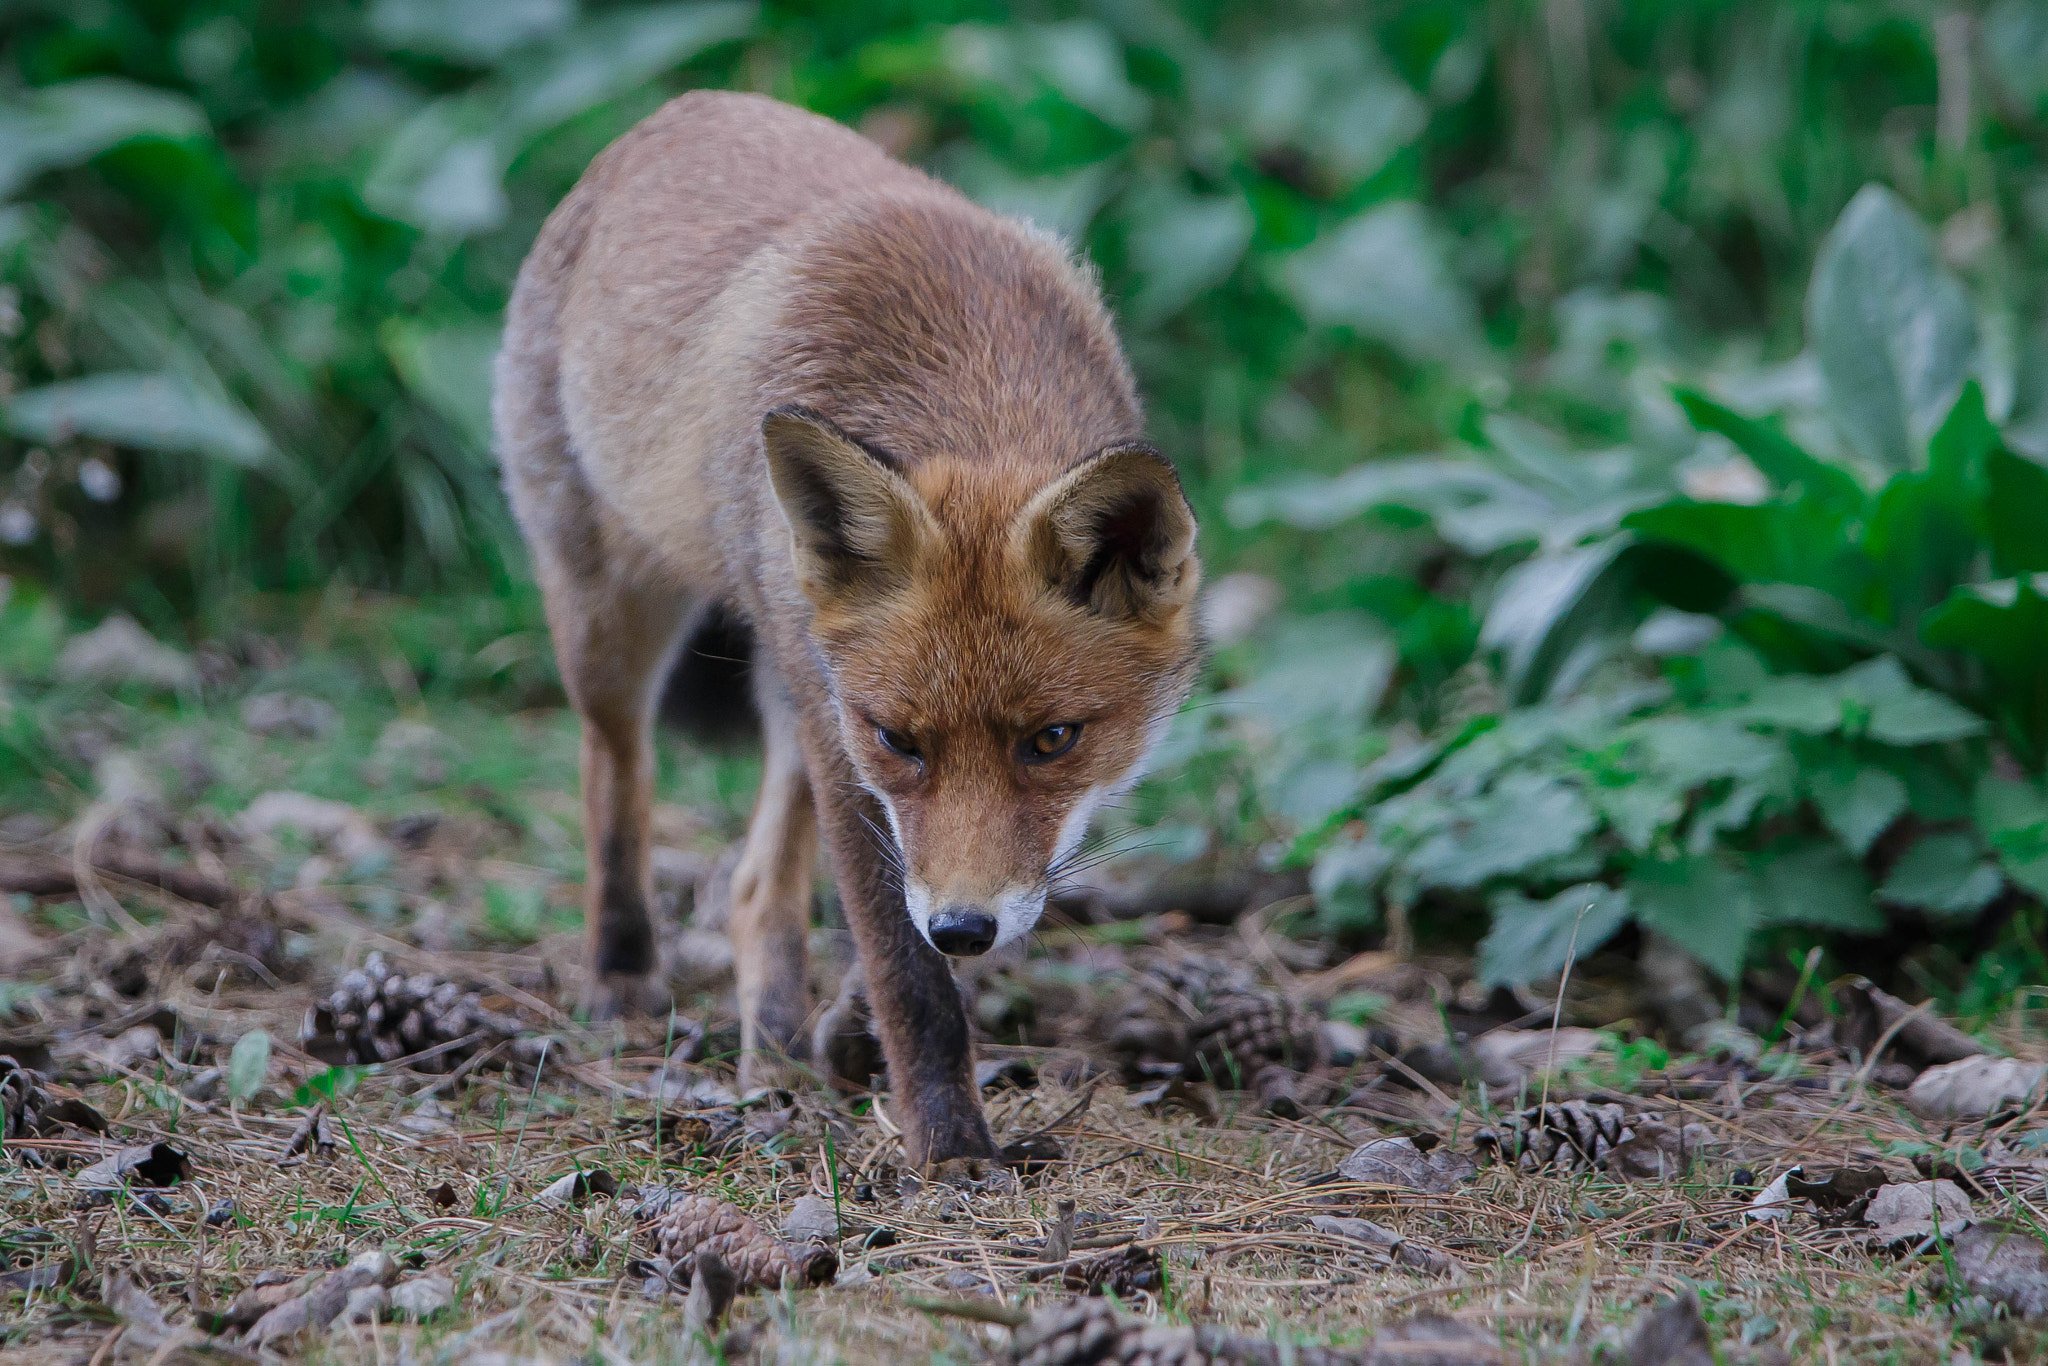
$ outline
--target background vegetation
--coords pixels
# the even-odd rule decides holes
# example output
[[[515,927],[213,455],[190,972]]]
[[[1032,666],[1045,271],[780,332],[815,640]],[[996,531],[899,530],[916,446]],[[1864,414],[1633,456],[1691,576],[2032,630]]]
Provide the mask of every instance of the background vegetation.
[[[1513,982],[1654,933],[1730,980],[1748,963],[1859,968],[1942,992],[1981,1018],[2048,976],[2040,899],[2048,893],[2048,605],[2036,589],[2048,567],[2048,9],[2036,3],[1393,0],[1367,5],[1129,0],[1013,8],[921,0],[834,6],[502,0],[70,0],[0,4],[0,564],[13,578],[0,618],[0,806],[73,805],[96,778],[67,736],[86,704],[48,673],[66,631],[119,608],[164,638],[202,641],[295,621],[421,690],[529,705],[550,695],[547,652],[487,446],[487,368],[510,279],[544,215],[598,149],[673,92],[704,85],[757,89],[843,119],[985,201],[1070,234],[1103,269],[1153,410],[1202,516],[1220,647],[1210,683],[1124,819],[1146,859],[1217,879],[1244,865],[1309,873],[1298,929],[1361,941],[1388,931],[1480,940],[1485,976]],[[310,692],[360,687],[306,665]],[[703,780],[734,800],[729,766]]]

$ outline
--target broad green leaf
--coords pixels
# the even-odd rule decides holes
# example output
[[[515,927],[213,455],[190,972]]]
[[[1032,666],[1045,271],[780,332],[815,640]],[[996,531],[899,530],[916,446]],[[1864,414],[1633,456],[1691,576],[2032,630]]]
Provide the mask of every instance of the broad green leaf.
[[[493,362],[499,346],[500,328],[495,322],[465,321],[439,326],[416,319],[391,318],[379,332],[385,350],[408,389],[451,423],[481,459],[492,447],[490,399],[493,385]]]
[[[303,1108],[321,1101],[331,1102],[353,1091],[372,1069],[357,1065],[336,1065],[316,1074],[295,1088],[292,1100],[292,1106]]]
[[[543,45],[537,65],[511,73],[504,87],[512,96],[507,110],[511,126],[527,137],[552,128],[600,104],[616,99],[712,48],[742,38],[754,29],[760,9],[748,0],[690,0],[686,3],[639,5],[607,10],[584,19],[560,39]]]
[[[1078,19],[1052,24],[957,24],[946,30],[939,45],[944,67],[960,82],[1001,88],[1019,105],[1030,102],[1042,81],[1071,103],[1119,129],[1134,130],[1145,124],[1152,106],[1147,95],[1129,82],[1122,47],[1111,32],[1095,21]]]
[[[1806,925],[1859,934],[1882,933],[1886,920],[1873,904],[1869,878],[1860,865],[1839,849],[1824,844],[1811,844],[1804,847],[1770,852],[1759,858],[1761,923]]]
[[[1987,774],[1978,783],[1973,805],[1976,824],[1992,847],[2008,877],[2038,897],[2048,898],[2048,802],[2036,784]]]
[[[1832,511],[1850,513],[1860,510],[1865,500],[1864,490],[1852,473],[1811,455],[1772,425],[1743,416],[1690,388],[1679,388],[1674,395],[1696,428],[1723,436],[1745,454],[1772,483],[1802,499],[1812,499]]]
[[[964,193],[993,211],[1028,222],[1071,241],[1080,239],[1109,195],[1117,170],[1114,162],[1106,161],[1055,174],[1035,176],[1016,173],[978,145],[955,144],[937,163],[940,173]]]
[[[1860,453],[1887,469],[1907,469],[1917,463],[1916,453],[1941,420],[1970,371],[1976,347],[1976,325],[1967,294],[1937,266],[1932,236],[1907,205],[1888,189],[1872,183],[1858,192],[1824,241],[1816,259],[1808,302],[1808,334],[1826,380],[1831,414]]]
[[[1252,238],[1255,223],[1249,206],[1240,194],[1192,195],[1167,185],[1154,185],[1129,197],[1124,203],[1130,227],[1126,235],[1127,259],[1139,285],[1126,310],[1135,322],[1151,325],[1178,312],[1202,293],[1227,279],[1242,258]]]
[[[209,126],[201,108],[182,95],[110,76],[97,76],[26,90],[0,100],[0,198],[11,197],[42,171],[78,165],[113,148],[142,137],[181,139],[205,134]]]
[[[1546,695],[1572,650],[1593,633],[1620,629],[1629,576],[1622,555],[1629,542],[1623,535],[1595,544],[1536,556],[1513,567],[1500,581],[1480,629],[1479,646],[1502,653],[1509,696],[1517,703],[1531,703]]]
[[[272,449],[268,434],[247,412],[224,397],[209,393],[181,375],[170,373],[107,372],[21,392],[5,405],[6,426],[15,435],[29,440],[56,442],[79,435],[141,449],[206,453],[254,468],[263,464]]]
[[[1348,27],[1269,38],[1250,55],[1234,83],[1244,135],[1260,150],[1295,149],[1306,154],[1340,190],[1370,177],[1425,129],[1427,108],[1387,63],[1360,28]]]
[[[1645,928],[1665,935],[1722,978],[1733,980],[1741,971],[1752,929],[1763,920],[1759,887],[1747,871],[1732,867],[1714,855],[1636,865],[1628,883],[1636,919]]]
[[[1827,679],[1801,675],[1789,675],[1771,679],[1755,688],[1747,698],[1730,709],[1727,714],[1745,724],[1764,726],[1811,735],[1830,734],[1840,729],[1844,720],[1844,708],[1839,690]]]
[[[1985,511],[1993,572],[2002,575],[2026,575],[2048,570],[2048,473],[2048,469],[2002,448],[1988,456],[1986,473],[1988,489]]]
[[[1485,986],[1518,985],[1549,976],[1601,947],[1626,924],[1630,916],[1630,894],[1595,882],[1574,886],[1545,900],[1535,901],[1512,893],[1495,900],[1491,927],[1478,949],[1479,974]]]
[[[1810,769],[1803,774],[1807,790],[1824,823],[1856,856],[1863,856],[1879,836],[1908,808],[1908,790],[1904,781],[1886,770],[1867,765],[1843,764],[1838,766]]]
[[[256,1094],[266,1078],[272,1051],[271,1036],[261,1028],[242,1034],[231,1050],[227,1070],[227,1091],[232,1100],[246,1102]]]
[[[1843,671],[1831,680],[1844,700],[1867,709],[1866,734],[1874,740],[1903,747],[1971,738],[1981,735],[1988,729],[1983,719],[1940,694],[1915,686],[1898,661],[1890,656],[1883,656]]]
[[[1454,807],[1443,827],[1403,860],[1404,869],[1420,887],[1473,888],[1496,876],[1515,874],[1540,862],[1573,852],[1596,829],[1598,818],[1583,796],[1572,786],[1537,773],[1517,772],[1505,775],[1491,792]]]
[[[371,35],[389,49],[470,65],[485,66],[496,63],[519,46],[563,32],[576,18],[573,0],[373,0],[367,15]]]
[[[1374,207],[1331,230],[1277,264],[1277,281],[1282,291],[1311,324],[1345,327],[1386,344],[1413,361],[1480,363],[1486,354],[1474,300],[1453,273],[1425,208],[1410,201],[1394,201]]]
[[[1394,863],[1394,854],[1373,838],[1335,841],[1319,852],[1310,874],[1310,888],[1327,929],[1368,929],[1379,922],[1380,912],[1378,889],[1381,881]]]
[[[1238,489],[1230,495],[1226,511],[1233,525],[1244,527],[1275,520],[1310,530],[1328,529],[1374,509],[1404,509],[1432,519],[1445,540],[1472,555],[1486,555],[1513,545],[1537,542],[1557,518],[1550,500],[1479,464],[1428,456],[1374,460],[1333,477],[1299,476],[1284,481]]]
[[[1997,867],[1985,857],[1977,840],[1967,832],[1941,832],[1922,836],[1898,859],[1877,895],[1888,903],[1919,908],[1937,917],[1958,918],[1973,916],[1999,895],[2005,883]]]
[[[1745,585],[1793,584],[1818,589],[1838,599],[1853,596],[1868,575],[1849,542],[1849,514],[1816,500],[1756,504],[1706,503],[1676,499],[1628,513],[1621,524],[1646,542],[1663,542],[1689,549],[1722,566]]]
[[[1980,50],[1993,81],[2009,100],[2032,113],[2037,120],[2048,115],[2048,9],[2035,0],[1998,0],[1983,11]]]

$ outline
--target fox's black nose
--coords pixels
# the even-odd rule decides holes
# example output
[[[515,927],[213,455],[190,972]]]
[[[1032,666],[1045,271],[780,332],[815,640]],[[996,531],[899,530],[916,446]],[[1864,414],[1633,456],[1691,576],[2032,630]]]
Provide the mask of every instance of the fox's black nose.
[[[959,957],[977,956],[991,949],[997,935],[998,925],[995,917],[973,907],[945,907],[935,914],[929,923],[929,937],[934,946],[947,955]]]

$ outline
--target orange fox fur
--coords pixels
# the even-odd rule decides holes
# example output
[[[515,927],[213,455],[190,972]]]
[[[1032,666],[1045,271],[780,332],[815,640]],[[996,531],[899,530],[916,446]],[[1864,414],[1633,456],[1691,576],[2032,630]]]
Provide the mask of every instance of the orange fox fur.
[[[863,965],[909,1160],[918,1165],[994,1153],[972,1080],[970,1036],[945,952],[971,954],[1029,931],[1098,804],[1132,779],[1148,746],[1185,699],[1196,665],[1194,520],[1170,465],[1146,443],[1132,379],[1092,277],[1053,239],[980,208],[835,123],[757,96],[695,92],[672,101],[605,150],[548,220],[517,279],[496,379],[494,419],[508,487],[541,584],[566,690],[582,718],[589,952],[600,1008],[646,1002],[657,955],[647,908],[652,725],[657,694],[689,623],[717,608],[752,630],[754,702],[764,725],[765,777],[733,883],[731,915],[747,1077],[807,1051],[806,935],[816,849],[822,840]]]

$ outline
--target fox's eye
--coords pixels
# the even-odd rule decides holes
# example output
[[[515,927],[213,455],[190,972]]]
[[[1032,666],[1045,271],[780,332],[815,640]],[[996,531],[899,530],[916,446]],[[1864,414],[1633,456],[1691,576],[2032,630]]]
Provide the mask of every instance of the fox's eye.
[[[910,738],[901,732],[887,727],[878,727],[877,734],[880,743],[889,750],[905,758],[916,759],[921,757],[917,747]]]
[[[1082,728],[1080,723],[1065,723],[1046,727],[1030,737],[1023,746],[1023,758],[1028,763],[1042,762],[1057,758],[1071,750],[1077,741]]]

